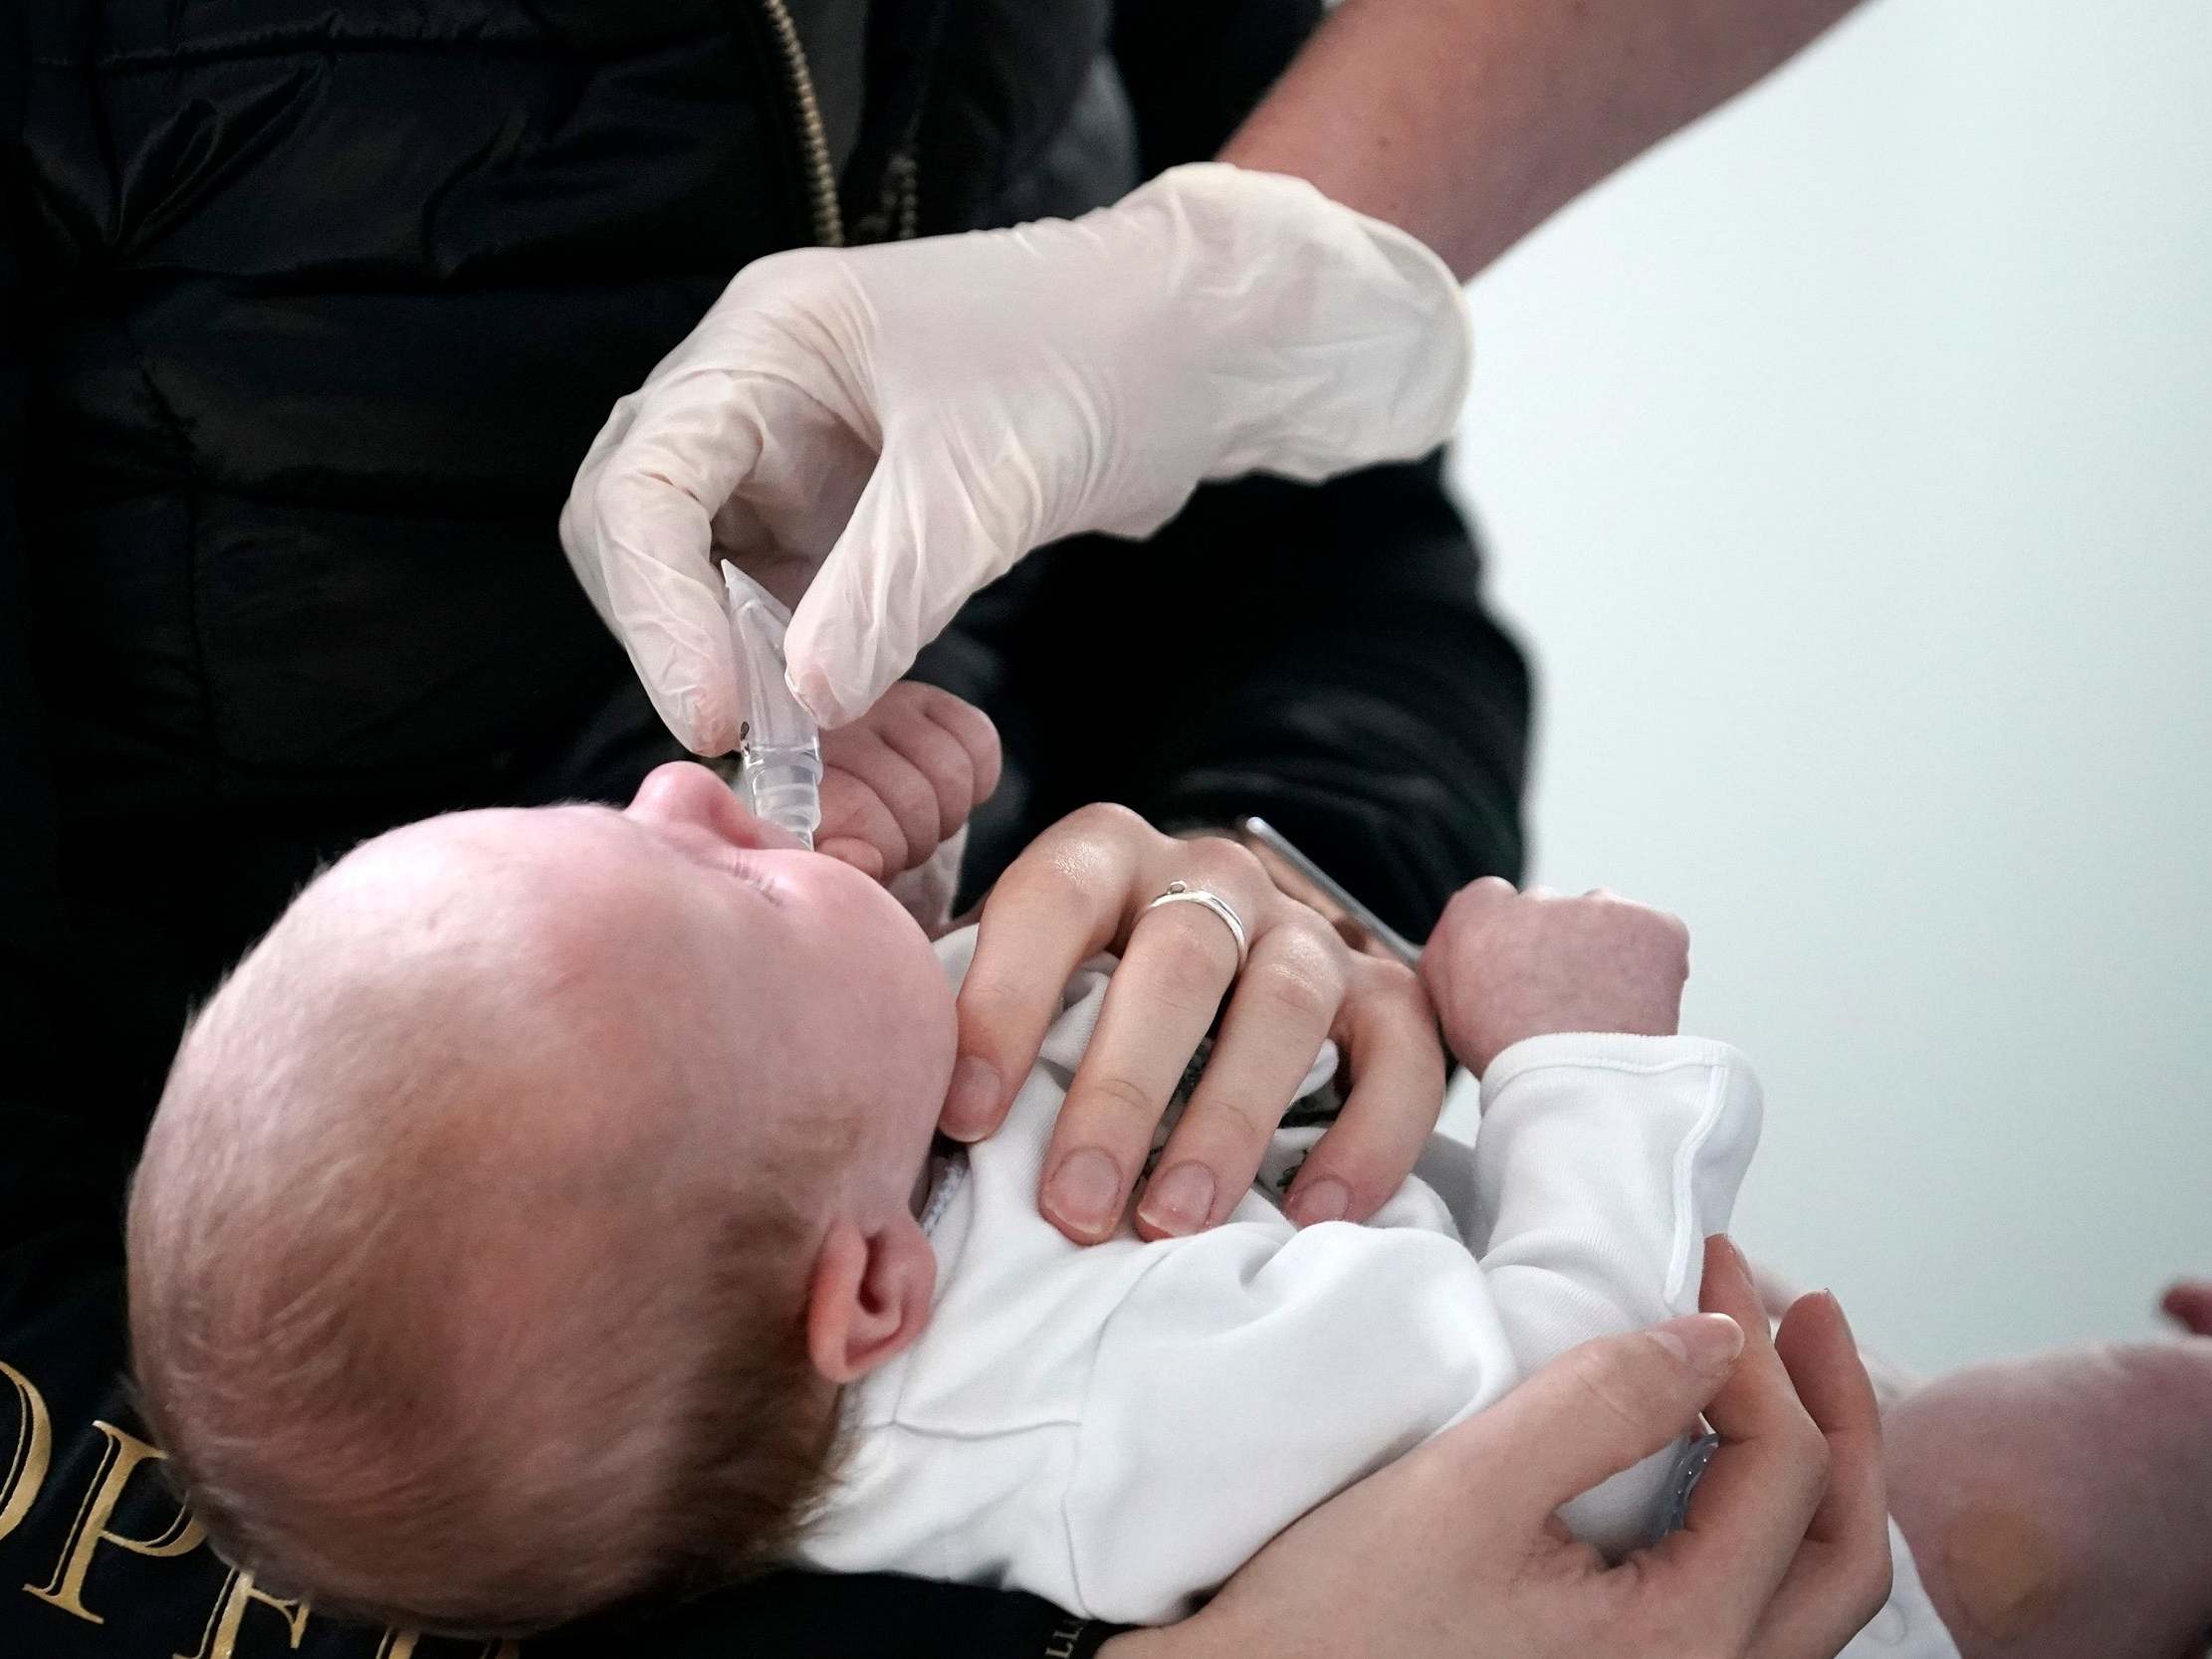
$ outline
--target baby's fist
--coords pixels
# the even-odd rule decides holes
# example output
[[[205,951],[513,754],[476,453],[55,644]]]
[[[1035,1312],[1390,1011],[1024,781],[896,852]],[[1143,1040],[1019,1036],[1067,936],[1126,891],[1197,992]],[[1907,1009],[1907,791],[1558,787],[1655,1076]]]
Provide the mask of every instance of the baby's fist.
[[[816,848],[883,882],[925,863],[943,842],[952,838],[997,785],[1001,761],[999,739],[990,717],[951,693],[918,682],[900,681],[855,722],[822,734],[821,822],[816,835]]]
[[[1677,918],[1600,891],[1577,898],[1559,897],[1539,888],[1523,894],[1493,876],[1473,883],[1454,896],[1424,951],[1419,968],[1454,1055],[1479,1075],[1502,1050],[1525,1038],[1563,1032],[1607,1032],[1670,1036],[1678,1029],[1680,997],[1688,972],[1688,933]]]

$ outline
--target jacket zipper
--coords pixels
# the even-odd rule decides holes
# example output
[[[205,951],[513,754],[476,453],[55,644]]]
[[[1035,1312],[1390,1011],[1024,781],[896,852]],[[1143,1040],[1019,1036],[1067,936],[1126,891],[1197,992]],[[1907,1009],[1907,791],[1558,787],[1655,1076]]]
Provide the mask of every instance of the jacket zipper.
[[[842,247],[845,240],[837,186],[824,124],[804,50],[786,0],[760,0],[782,61],[784,76],[800,125],[800,144],[816,244],[828,247]]]
[[[896,205],[893,234],[898,241],[912,239],[918,234],[919,216],[919,161],[911,152],[903,152],[893,157],[891,165],[895,173]]]

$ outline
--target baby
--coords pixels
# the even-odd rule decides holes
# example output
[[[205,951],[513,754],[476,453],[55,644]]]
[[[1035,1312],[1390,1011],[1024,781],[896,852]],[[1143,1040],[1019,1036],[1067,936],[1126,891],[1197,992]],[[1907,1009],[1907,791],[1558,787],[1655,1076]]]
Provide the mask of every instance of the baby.
[[[143,1403],[211,1539],[271,1587],[401,1623],[518,1632],[779,1559],[1028,1587],[1080,1612],[1132,1621],[1175,1617],[1306,1508],[1501,1394],[1543,1359],[1586,1338],[1693,1310],[1701,1236],[1723,1226],[1757,1133],[1758,1089],[1735,1051],[1693,1038],[1565,1034],[1538,1019],[1487,1066],[1476,1150],[1439,1147],[1372,1224],[1292,1227],[1277,1202],[1308,1131],[1290,1131],[1228,1223],[1194,1237],[1075,1247],[1035,1214],[1038,1168],[1053,1115],[1097,1015],[1108,967],[1079,974],[1003,1130],[965,1153],[931,1149],[956,1046],[953,995],[973,934],[939,944],[855,868],[787,845],[696,766],[656,772],[626,812],[583,806],[452,814],[367,842],[312,884],[191,1024],[149,1136],[129,1210],[131,1328]],[[2105,1363],[1965,1373],[1894,1408],[1897,1590],[1853,1653],[2178,1656],[2212,1599],[2212,1359],[2181,1344]],[[1659,1526],[1676,1498],[1677,1459],[1661,1457],[1570,1506],[1579,1531],[1619,1549]],[[1463,964],[1478,993],[1529,983],[1527,961]]]

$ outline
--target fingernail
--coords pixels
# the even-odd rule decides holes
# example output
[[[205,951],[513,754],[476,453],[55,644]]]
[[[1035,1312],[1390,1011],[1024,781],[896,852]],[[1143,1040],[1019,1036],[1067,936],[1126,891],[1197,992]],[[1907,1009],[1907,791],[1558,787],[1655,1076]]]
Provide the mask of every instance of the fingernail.
[[[1818,1294],[1828,1302],[1852,1347],[1856,1349],[1857,1344],[1850,1322],[1833,1290],[1824,1288]]]
[[[1350,1209],[1350,1191],[1347,1183],[1334,1177],[1323,1177],[1297,1190],[1287,1201],[1286,1208],[1291,1219],[1301,1227],[1344,1218]]]
[[[1651,1338],[1686,1367],[1701,1375],[1718,1375],[1732,1366],[1744,1346],[1744,1332],[1732,1319],[1720,1314],[1698,1314],[1670,1321],[1650,1331]]]
[[[978,1141],[988,1134],[1000,1101],[1001,1081],[995,1068],[983,1058],[963,1055],[956,1066],[939,1126],[951,1138],[962,1141]]]
[[[1053,1218],[1076,1231],[1091,1234],[1103,1233],[1115,1219],[1121,1196],[1120,1172],[1113,1160],[1100,1150],[1088,1148],[1069,1153],[1053,1172],[1045,1187],[1044,1206]]]
[[[1217,1191],[1214,1173],[1202,1163],[1185,1161],[1148,1183],[1139,1212],[1140,1218],[1162,1232],[1182,1236],[1202,1229],[1210,1218]]]

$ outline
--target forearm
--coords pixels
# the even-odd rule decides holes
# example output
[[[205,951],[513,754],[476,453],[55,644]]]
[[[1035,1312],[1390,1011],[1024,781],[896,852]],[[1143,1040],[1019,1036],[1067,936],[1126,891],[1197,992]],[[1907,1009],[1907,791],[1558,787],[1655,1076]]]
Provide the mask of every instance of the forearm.
[[[1217,1627],[1221,1620],[1202,1613],[1172,1626],[1132,1630],[1111,1638],[1098,1649],[1098,1659],[1229,1659],[1266,1650]]]
[[[1496,1058],[1483,1077],[1483,1124],[1474,1152],[1478,1202],[1490,1225],[1488,1238],[1476,1241],[1504,1334],[1524,1375],[1591,1338],[1620,1335],[1697,1310],[1703,1239],[1724,1229],[1758,1136],[1761,1109],[1757,1084],[1735,1051],[1696,1039],[1564,1034],[1518,1043]],[[1662,1453],[1577,1500],[1564,1514],[1579,1535],[1609,1551],[1626,1550],[1645,1537],[1663,1504],[1674,1463]]]
[[[1225,147],[1222,160],[1309,179],[1333,199],[1407,229],[1440,253],[1463,279],[1477,272],[1584,190],[1785,62],[1859,4],[1860,0],[1346,0]]]
[[[1703,1237],[1724,1229],[1757,1141],[1762,1117],[1760,1090],[1741,1054],[1720,1044],[1694,1038],[1566,1033],[1519,1042],[1493,1060],[1482,1080],[1482,1127],[1474,1152],[1477,1193],[1490,1230],[1475,1243],[1521,1365],[1528,1371],[1580,1342],[1694,1311]]]

